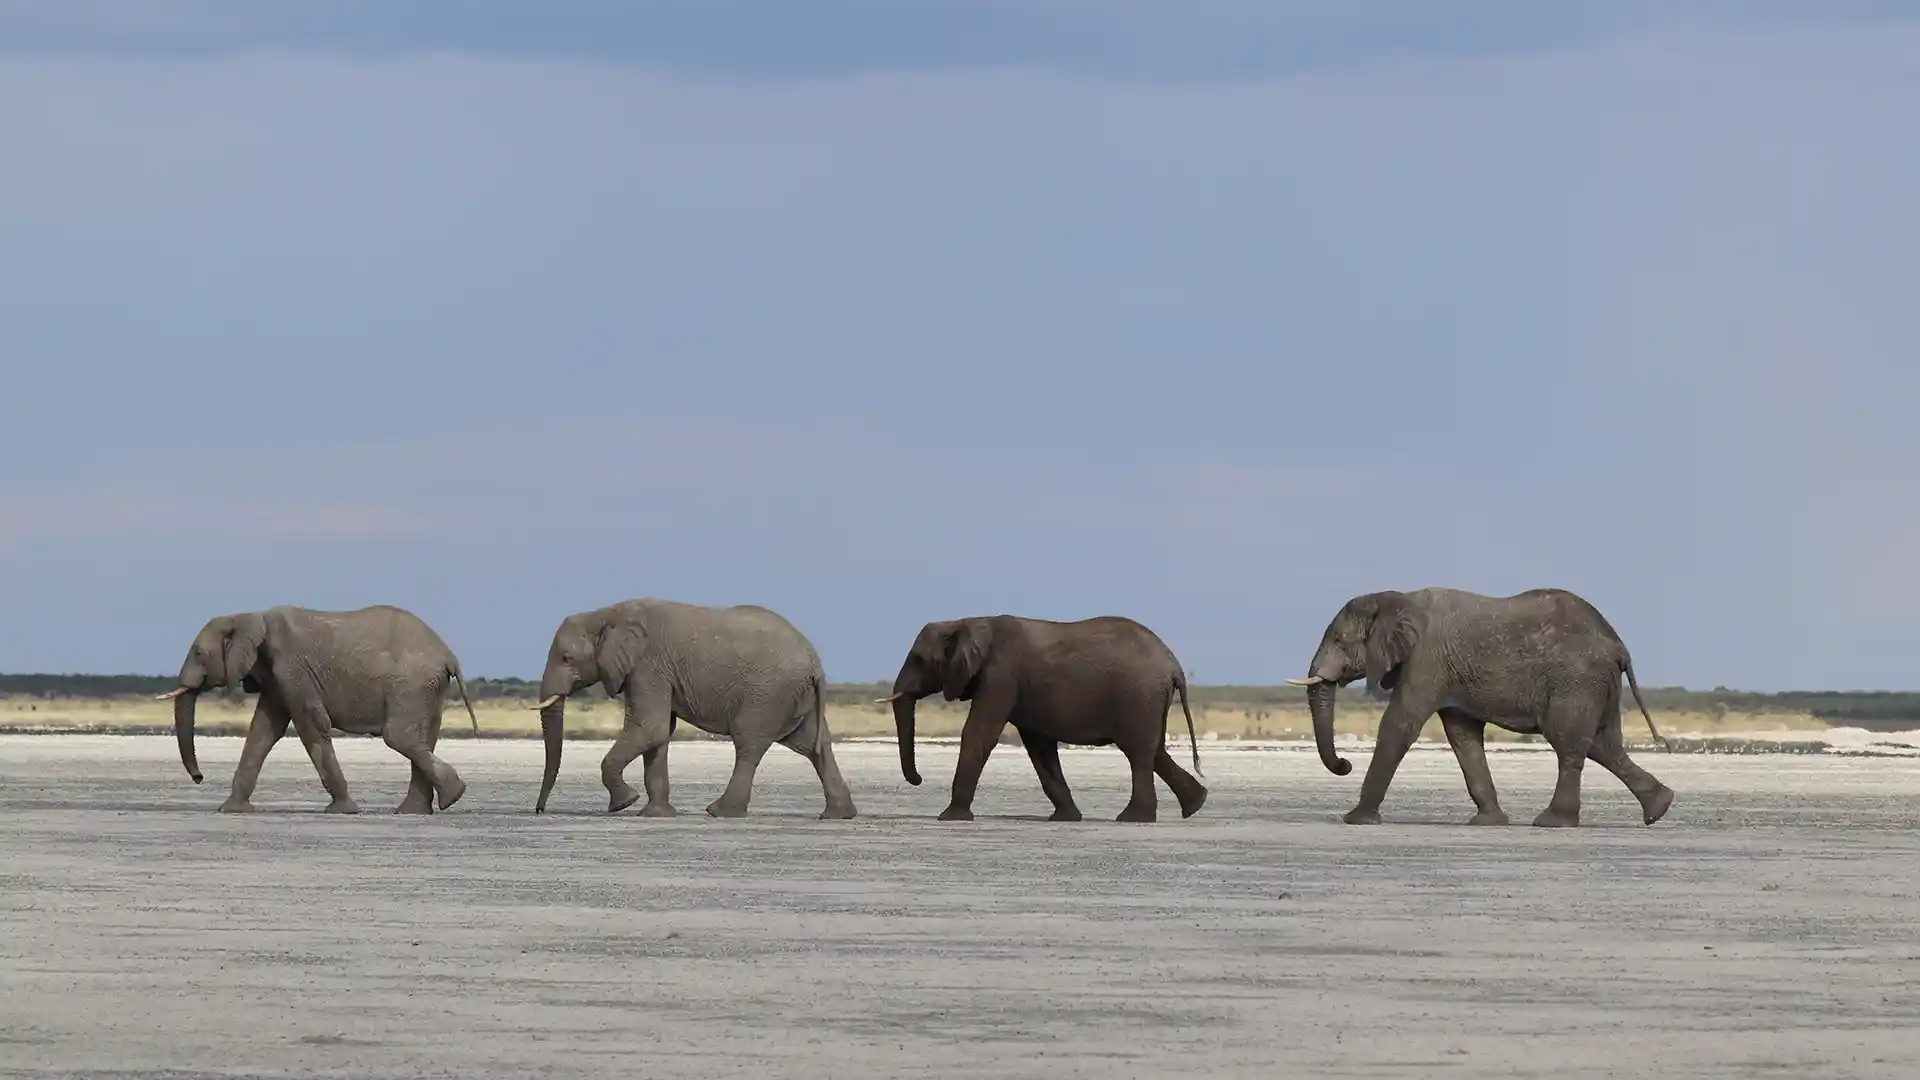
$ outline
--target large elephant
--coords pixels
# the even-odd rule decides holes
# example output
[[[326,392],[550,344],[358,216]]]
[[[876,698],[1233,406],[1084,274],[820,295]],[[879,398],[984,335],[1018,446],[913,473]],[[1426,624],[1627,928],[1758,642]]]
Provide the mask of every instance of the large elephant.
[[[1623,673],[1655,739],[1665,745],[1640,697],[1627,648],[1595,606],[1569,591],[1542,588],[1507,597],[1491,597],[1453,589],[1430,588],[1409,592],[1385,591],[1353,597],[1327,626],[1306,678],[1287,681],[1307,687],[1316,741],[1322,761],[1336,775],[1348,775],[1352,765],[1335,754],[1333,740],[1335,689],[1363,677],[1378,690],[1391,691],[1357,806],[1343,818],[1348,824],[1375,824],[1392,775],[1428,719],[1437,711],[1477,809],[1472,824],[1503,825],[1509,820],[1499,806],[1483,748],[1485,724],[1543,736],[1558,756],[1558,781],[1550,803],[1533,824],[1566,828],[1579,824],[1581,768],[1589,757],[1619,778],[1640,802],[1646,824],[1657,822],[1670,808],[1675,793],[1632,761],[1626,752],[1622,731],[1620,677]]]
[[[1157,818],[1156,774],[1168,783],[1187,818],[1203,807],[1208,789],[1176,763],[1166,749],[1166,719],[1176,694],[1186,716],[1195,771],[1200,770],[1185,677],[1174,654],[1151,630],[1130,618],[1102,617],[1066,622],[1002,615],[927,623],[919,632],[885,701],[893,705],[903,774],[910,784],[922,783],[914,762],[915,702],[938,691],[947,700],[970,701],[950,803],[939,820],[972,820],[971,805],[982,769],[1006,725],[1014,725],[1054,808],[1050,821],[1081,820],[1060,766],[1058,744],[1117,745],[1132,766],[1132,797],[1116,820],[1149,823]]]
[[[289,606],[212,618],[197,635],[180,670],[177,688],[160,698],[174,701],[176,735],[183,764],[196,785],[202,781],[194,745],[195,704],[202,691],[238,684],[259,698],[223,812],[249,812],[259,772],[267,755],[292,723],[331,798],[328,813],[357,813],[331,742],[332,732],[384,736],[386,744],[411,762],[412,782],[396,813],[433,813],[435,796],[442,810],[459,801],[467,786],[449,764],[435,755],[448,682],[456,683],[477,735],[478,723],[461,682],[458,661],[443,640],[420,618],[401,608],[382,605],[347,611],[321,611]]]
[[[727,789],[705,810],[715,817],[741,817],[747,812],[754,775],[765,752],[777,741],[807,758],[820,776],[827,804],[822,819],[851,819],[857,812],[835,762],[824,707],[825,672],[811,641],[781,615],[761,606],[708,607],[645,597],[566,617],[553,637],[541,685],[539,709],[546,754],[544,774],[536,811],[543,813],[561,762],[566,698],[597,683],[624,703],[624,725],[602,763],[602,779],[610,795],[609,812],[618,812],[639,800],[623,771],[637,757],[644,757],[643,780],[648,800],[642,816],[674,816],[668,790],[667,749],[676,721],[683,719],[708,732],[732,738],[736,761]]]

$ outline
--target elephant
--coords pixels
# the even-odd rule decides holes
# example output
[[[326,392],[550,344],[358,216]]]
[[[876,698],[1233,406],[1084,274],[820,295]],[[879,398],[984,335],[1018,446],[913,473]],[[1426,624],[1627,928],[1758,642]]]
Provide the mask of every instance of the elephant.
[[[1343,817],[1348,824],[1375,824],[1392,775],[1429,717],[1438,712],[1477,811],[1470,824],[1505,825],[1509,820],[1499,805],[1484,752],[1485,724],[1543,736],[1558,756],[1558,781],[1549,805],[1532,823],[1542,827],[1578,826],[1582,767],[1589,757],[1620,779],[1640,803],[1647,826],[1659,821],[1671,807],[1675,792],[1630,760],[1622,735],[1622,673],[1655,740],[1670,751],[1641,698],[1628,650],[1615,630],[1592,604],[1566,589],[1538,589],[1500,598],[1444,587],[1407,592],[1383,591],[1352,597],[1325,630],[1306,677],[1287,681],[1307,688],[1316,744],[1323,764],[1336,775],[1348,775],[1352,764],[1334,754],[1333,737],[1336,689],[1364,676],[1375,690],[1390,693],[1357,806]]]
[[[347,611],[325,611],[289,606],[215,617],[198,633],[182,665],[175,689],[159,697],[174,702],[175,728],[182,762],[195,784],[203,782],[194,746],[195,704],[201,692],[236,684],[259,697],[223,812],[248,813],[260,770],[269,751],[292,723],[331,798],[327,813],[358,814],[330,740],[334,731],[383,736],[386,744],[410,761],[410,787],[395,813],[432,814],[436,796],[441,810],[460,800],[467,786],[451,766],[435,754],[448,680],[456,684],[477,736],[480,731],[453,652],[421,618],[399,607],[380,605]]]
[[[544,812],[561,763],[566,699],[597,683],[625,705],[623,727],[602,762],[602,780],[610,795],[610,814],[637,803],[638,795],[623,777],[633,758],[644,757],[643,778],[647,799],[640,816],[667,817],[678,814],[669,799],[667,752],[670,736],[681,718],[707,732],[731,738],[736,760],[726,791],[705,809],[710,816],[736,819],[747,812],[755,770],[775,741],[809,759],[821,781],[827,805],[821,819],[851,819],[857,814],[851,794],[835,763],[824,705],[825,675],[815,647],[794,625],[770,609],[755,605],[711,607],[654,598],[637,598],[565,617],[553,637],[540,687],[540,711],[546,763],[536,813]]]
[[[1125,617],[1106,616],[1063,622],[1001,614],[927,623],[919,632],[898,673],[890,696],[877,700],[893,706],[903,776],[913,786],[923,781],[915,766],[915,703],[932,694],[970,702],[949,804],[939,820],[973,820],[971,806],[981,771],[1006,725],[1015,726],[1054,810],[1051,821],[1081,821],[1059,763],[1058,744],[1119,746],[1132,770],[1132,797],[1116,820],[1153,823],[1158,812],[1154,775],[1164,780],[1178,799],[1183,819],[1199,811],[1207,798],[1207,787],[1179,766],[1166,749],[1167,716],[1176,694],[1186,716],[1195,771],[1200,769],[1185,676],[1172,651],[1148,627]]]

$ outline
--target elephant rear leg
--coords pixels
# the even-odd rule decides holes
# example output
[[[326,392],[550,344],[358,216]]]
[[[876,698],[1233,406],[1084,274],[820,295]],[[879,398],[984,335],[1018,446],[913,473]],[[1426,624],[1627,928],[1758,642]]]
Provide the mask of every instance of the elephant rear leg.
[[[436,687],[431,708],[424,708],[418,703],[407,703],[392,713],[384,734],[386,745],[409,760],[414,775],[407,796],[396,809],[396,813],[432,813],[433,807],[427,800],[428,794],[437,797],[439,809],[448,809],[464,795],[466,784],[452,767],[434,753],[440,726],[440,689]]]
[[[1584,764],[1595,738],[1597,726],[1594,717],[1596,706],[1572,695],[1549,703],[1541,729],[1558,758],[1558,775],[1555,790],[1548,806],[1532,823],[1540,827],[1575,827],[1579,824],[1581,779]]]
[[[1155,785],[1156,752],[1164,752],[1162,732],[1164,723],[1146,724],[1122,718],[1119,725],[1122,734],[1115,744],[1126,756],[1131,772],[1132,796],[1115,820],[1123,822],[1151,823],[1157,821],[1157,791]],[[1145,731],[1145,736],[1134,733]]]
[[[780,742],[807,759],[814,768],[821,783],[826,806],[820,817],[823,821],[853,819],[857,813],[848,787],[837,766],[833,753],[830,734],[820,718],[810,718]]]
[[[706,814],[719,818],[738,818],[746,815],[750,801],[753,782],[760,762],[772,744],[772,740],[764,737],[740,735],[736,726],[735,745],[736,759],[730,780],[723,794],[706,808]]]
[[[1674,801],[1674,792],[1631,760],[1625,749],[1617,700],[1608,718],[1596,734],[1588,751],[1588,757],[1617,777],[1634,795],[1642,807],[1644,824],[1651,825],[1661,819]]]
[[[1185,770],[1171,754],[1163,743],[1156,752],[1153,763],[1154,772],[1166,783],[1180,804],[1183,818],[1191,817],[1203,807],[1208,796],[1208,789],[1200,780]]]
[[[1498,804],[1497,795],[1485,754],[1484,745],[1485,723],[1455,708],[1443,708],[1438,711],[1447,738],[1461,767],[1468,791],[1477,811],[1469,823],[1475,825],[1507,825],[1510,821]]]
[[[1020,738],[1034,767],[1043,791],[1054,806],[1054,811],[1048,820],[1067,822],[1082,821],[1082,815],[1074,802],[1060,763],[1057,740],[1039,733],[1021,729]]]
[[[410,781],[407,793],[394,813],[403,814],[432,814],[434,809],[433,802],[435,790],[431,773],[409,758]],[[440,721],[436,718],[428,734],[428,750],[437,749]]]

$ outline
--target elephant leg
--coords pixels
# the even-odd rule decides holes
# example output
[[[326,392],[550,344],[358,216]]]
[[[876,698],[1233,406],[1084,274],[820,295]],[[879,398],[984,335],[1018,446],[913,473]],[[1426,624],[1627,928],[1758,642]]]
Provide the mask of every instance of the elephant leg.
[[[1625,749],[1617,703],[1609,718],[1596,733],[1587,755],[1623,782],[1641,804],[1645,824],[1651,825],[1662,818],[1673,802],[1674,792],[1631,760]]]
[[[239,765],[233,777],[230,795],[219,809],[226,813],[245,813],[254,810],[250,800],[256,788],[258,776],[271,749],[285,734],[290,722],[288,714],[274,703],[269,695],[261,694],[248,731]]]
[[[1155,785],[1156,751],[1164,751],[1164,718],[1150,725],[1133,722],[1122,716],[1116,745],[1124,754],[1130,767],[1132,786],[1132,797],[1115,820],[1123,822],[1151,823],[1157,820],[1157,789]]]
[[[1208,795],[1208,789],[1200,780],[1189,773],[1176,761],[1163,743],[1155,754],[1153,765],[1154,772],[1164,781],[1175,795],[1180,805],[1183,818],[1191,817],[1203,807]]]
[[[1034,767],[1044,792],[1054,806],[1054,811],[1048,820],[1067,822],[1082,821],[1082,815],[1073,800],[1060,763],[1057,740],[1039,733],[1022,729],[1020,733],[1021,740]]]
[[[1484,750],[1485,723],[1475,719],[1457,708],[1442,708],[1438,712],[1448,740],[1462,770],[1468,792],[1477,810],[1469,825],[1508,825],[1510,820],[1498,805],[1497,795]]]
[[[357,814],[360,808],[351,797],[331,741],[332,721],[316,694],[306,689],[287,694],[291,720],[331,800],[326,809],[328,813]]]
[[[823,820],[842,820],[855,818],[857,812],[848,787],[838,769],[833,753],[830,733],[825,730],[824,722],[816,716],[806,721],[794,732],[781,740],[782,744],[803,756],[812,764],[822,785],[826,808],[819,817]]]
[[[1595,736],[1595,728],[1591,726],[1594,709],[1577,700],[1550,701],[1541,730],[1558,757],[1559,769],[1555,790],[1548,806],[1532,823],[1540,827],[1575,827],[1579,824],[1580,801],[1580,785],[1583,767]]]
[[[1342,819],[1349,824],[1377,824],[1381,821],[1379,811],[1394,774],[1432,712],[1431,708],[1409,704],[1403,687],[1396,690],[1381,720],[1372,757],[1363,781],[1359,803]]]
[[[731,777],[723,794],[706,808],[706,813],[717,818],[737,818],[746,816],[750,800],[752,785],[759,763],[772,744],[772,740],[761,736],[749,736],[741,733],[740,727],[736,725],[734,741],[736,757]],[[753,725],[745,725],[750,731]]]
[[[977,696],[972,703],[962,731],[959,757],[952,785],[950,804],[938,817],[943,821],[972,821],[971,806],[982,771],[1009,719],[1010,708],[1000,700]]]
[[[678,817],[678,811],[670,804],[667,759],[670,740],[668,742],[642,752],[643,768],[643,784],[648,801],[637,814],[643,817]]]
[[[644,780],[648,785],[650,806],[655,799],[651,785],[656,776],[660,785],[659,802],[666,806],[666,763],[664,749],[670,740],[675,724],[668,700],[653,700],[650,694],[648,700],[639,703],[630,698],[625,723],[602,761],[602,780],[609,793],[609,813],[619,812],[639,801],[639,794],[624,779],[624,772],[634,759],[655,751],[660,753],[648,760]],[[657,810],[653,816],[663,816]]]
[[[384,734],[386,744],[409,761],[414,774],[407,795],[396,809],[396,813],[431,813],[434,808],[429,797],[437,795],[439,809],[449,808],[463,796],[466,786],[453,767],[435,755],[432,748],[437,739],[438,718],[431,715],[412,717],[404,713],[389,722]]]

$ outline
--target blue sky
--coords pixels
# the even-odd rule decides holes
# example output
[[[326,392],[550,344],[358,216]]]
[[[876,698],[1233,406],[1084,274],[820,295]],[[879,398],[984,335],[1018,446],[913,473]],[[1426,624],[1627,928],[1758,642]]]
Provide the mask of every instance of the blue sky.
[[[1613,3],[1083,3],[654,5],[461,3],[64,3],[0,6],[0,670],[171,672],[206,616],[276,604],[409,606],[442,630],[471,674],[535,674],[562,615],[633,595],[769,604],[808,631],[835,679],[888,679],[922,621],[966,613],[1131,614],[1159,630],[1201,682],[1270,682],[1302,671],[1328,618],[1354,592],[1444,584],[1494,593],[1558,584],[1597,602],[1626,637],[1644,682],[1763,689],[1920,687],[1920,483],[1920,306],[1910,302],[1920,242],[1920,19],[1889,3]]]

